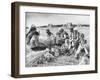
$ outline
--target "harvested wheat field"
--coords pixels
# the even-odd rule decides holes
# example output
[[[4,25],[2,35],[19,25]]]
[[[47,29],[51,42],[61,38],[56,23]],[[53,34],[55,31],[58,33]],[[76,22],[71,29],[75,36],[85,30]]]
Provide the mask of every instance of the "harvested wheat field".
[[[49,61],[46,59],[44,59],[44,56],[46,52],[46,50],[43,50],[35,51],[30,48],[32,46],[26,45],[26,51],[25,55],[26,53],[25,60],[25,64],[26,62],[25,66],[28,67],[42,67],[53,66],[57,66],[72,65],[88,65],[89,63],[89,58],[82,57],[81,59],[76,59],[75,57],[75,53],[74,53],[70,55],[64,54],[65,55],[54,56],[50,56],[52,57]],[[90,44],[89,36],[90,32],[89,34],[90,29],[89,31],[90,28],[88,27],[79,27],[78,30],[79,32],[84,34],[85,35],[85,39],[87,40],[88,47]],[[45,28],[43,29],[38,28],[38,32],[39,30],[41,35],[40,36],[40,42],[44,44],[47,44],[46,39],[46,35],[45,31],[46,29]],[[56,33],[58,29],[59,28],[51,28],[50,30],[53,34],[57,34]],[[65,32],[68,32],[68,29],[63,29],[67,31]]]

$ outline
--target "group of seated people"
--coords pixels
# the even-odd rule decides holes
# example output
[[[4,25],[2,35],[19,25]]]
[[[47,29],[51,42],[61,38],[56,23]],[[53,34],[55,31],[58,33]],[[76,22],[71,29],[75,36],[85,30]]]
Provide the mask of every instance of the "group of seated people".
[[[80,57],[84,56],[88,58],[89,58],[89,47],[87,43],[87,39],[86,41],[85,38],[84,34],[79,32],[80,31],[76,30],[78,29],[71,26],[68,30],[70,31],[68,32],[62,28],[60,28],[60,30],[55,34],[54,34],[48,29],[46,30],[47,38],[47,42],[45,43],[40,43],[39,41],[39,37],[40,33],[35,29],[37,28],[32,26],[29,31],[26,35],[27,41],[27,45],[30,44],[32,46],[31,49],[35,50],[35,46],[37,50],[37,48],[45,50],[45,54],[43,55],[45,58],[46,62],[48,62],[55,58],[55,57],[59,57],[61,55],[65,55],[67,56],[74,55],[75,59],[78,59],[76,60],[80,59]],[[42,59],[41,61],[43,62]],[[33,38],[35,39],[32,39]]]

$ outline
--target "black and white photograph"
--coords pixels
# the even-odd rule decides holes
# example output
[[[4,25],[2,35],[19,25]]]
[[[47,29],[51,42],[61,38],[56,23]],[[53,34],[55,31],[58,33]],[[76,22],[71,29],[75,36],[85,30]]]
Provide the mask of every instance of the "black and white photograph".
[[[35,3],[16,2],[12,4],[12,54],[12,76],[17,77],[31,77],[46,76],[65,75],[78,74],[93,73],[97,73],[97,23],[97,7],[93,6],[88,6],[68,5],[49,4]]]
[[[25,15],[25,67],[45,67],[56,66],[79,65],[89,65],[90,63],[90,15],[86,14],[70,14],[52,13],[48,13],[30,12],[26,12]]]

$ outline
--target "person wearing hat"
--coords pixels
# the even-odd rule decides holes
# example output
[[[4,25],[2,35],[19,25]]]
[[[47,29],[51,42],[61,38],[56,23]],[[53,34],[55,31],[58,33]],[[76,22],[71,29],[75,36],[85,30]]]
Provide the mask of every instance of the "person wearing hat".
[[[29,44],[31,39],[33,35],[36,30],[36,26],[32,25],[31,26],[31,27],[28,33],[26,34],[27,44]]]
[[[33,31],[36,31],[36,26],[32,24],[30,29],[28,33],[27,32],[26,37]]]

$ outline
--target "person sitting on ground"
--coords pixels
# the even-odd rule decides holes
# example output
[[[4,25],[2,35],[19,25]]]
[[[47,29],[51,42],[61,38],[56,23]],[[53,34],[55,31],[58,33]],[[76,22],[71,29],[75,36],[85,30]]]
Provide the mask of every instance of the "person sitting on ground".
[[[74,29],[75,28],[71,27],[69,29],[69,40],[70,50],[70,54],[73,54],[74,52]]]
[[[72,28],[68,29],[70,30],[69,35],[69,40],[72,45],[72,43],[74,35],[74,29]]]
[[[69,39],[66,39],[64,44],[63,44],[60,49],[61,51],[62,56],[63,55],[67,54],[65,55],[70,55],[70,51],[69,53],[70,49],[70,46],[71,48],[69,41]]]
[[[60,50],[59,46],[56,46],[56,45],[51,48],[51,53],[54,57],[58,57],[60,54]]]
[[[67,32],[65,31],[63,34],[63,38],[64,40],[69,39],[69,36]]]
[[[79,34],[78,30],[74,30],[73,42],[72,42],[74,47],[75,53],[78,48],[80,41],[80,32]]]
[[[61,39],[64,41],[67,36],[68,39],[68,33],[66,31],[65,32],[63,28],[60,28],[59,32],[60,34]]]
[[[46,64],[47,63],[53,60],[54,58],[55,57],[51,54],[49,49],[47,48],[44,54],[45,60]]]
[[[61,36],[61,39],[65,42],[66,39],[69,39],[69,35],[68,35],[67,31],[63,30],[63,31],[60,36]]]
[[[61,40],[60,33],[58,31],[56,34],[55,45],[60,46],[62,45]]]
[[[62,44],[64,44],[65,39],[68,38],[68,33],[63,30],[65,29],[61,28],[60,28],[58,32],[56,34],[56,44],[60,46],[62,46]]]
[[[80,40],[80,34],[75,26],[74,28],[70,28],[70,38],[69,39],[71,47],[70,52],[70,53],[75,54],[75,53],[78,48]]]
[[[39,39],[40,33],[37,31],[36,30],[33,34],[33,36],[30,42],[31,44],[31,49],[34,50],[38,51],[45,50],[47,46],[43,43],[39,41]]]

